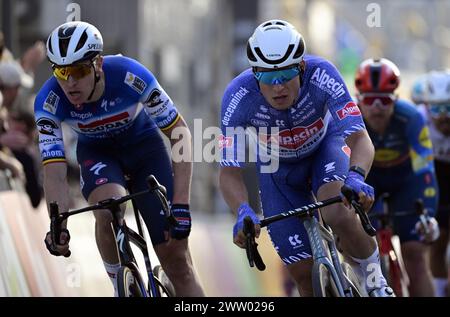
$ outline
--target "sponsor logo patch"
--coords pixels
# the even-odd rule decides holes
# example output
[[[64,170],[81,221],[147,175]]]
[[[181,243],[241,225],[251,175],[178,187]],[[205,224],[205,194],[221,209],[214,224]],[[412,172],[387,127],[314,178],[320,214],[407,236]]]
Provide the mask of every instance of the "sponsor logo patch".
[[[108,182],[108,178],[100,178],[96,180],[95,183],[96,185],[100,185],[104,184]]]
[[[142,94],[147,86],[147,85],[144,80],[141,79],[141,78],[134,74],[129,72],[127,72],[124,82],[129,86],[140,94]]]
[[[36,123],[38,130],[40,134],[55,136],[56,137],[54,130],[59,128],[57,124],[52,120],[48,118],[40,118]]]
[[[361,113],[358,106],[352,101],[350,102],[349,102],[342,108],[337,111],[336,112],[338,116],[339,119],[342,120],[346,118],[348,116],[359,116],[362,114]]]
[[[228,148],[232,147],[233,143],[233,137],[226,137],[223,135],[219,135],[218,138],[219,149]]]
[[[57,95],[52,91],[50,91],[44,102],[43,107],[44,110],[55,115],[57,110],[59,102],[59,96]]]
[[[163,102],[160,97],[161,95],[161,91],[158,89],[156,88],[152,90],[144,104],[150,107],[154,107],[159,105]]]

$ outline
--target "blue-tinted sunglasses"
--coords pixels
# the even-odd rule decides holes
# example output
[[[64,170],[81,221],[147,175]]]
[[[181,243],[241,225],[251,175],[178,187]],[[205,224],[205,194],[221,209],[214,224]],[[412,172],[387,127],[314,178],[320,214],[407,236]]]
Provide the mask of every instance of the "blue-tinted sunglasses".
[[[280,70],[268,71],[258,72],[254,72],[254,76],[258,81],[268,85],[272,85],[283,84],[291,80],[300,74],[300,71],[298,66],[296,66],[291,68]]]
[[[431,115],[431,116],[436,117],[440,117],[438,116],[445,115],[450,116],[450,103],[446,104],[439,104],[429,105],[429,111]]]

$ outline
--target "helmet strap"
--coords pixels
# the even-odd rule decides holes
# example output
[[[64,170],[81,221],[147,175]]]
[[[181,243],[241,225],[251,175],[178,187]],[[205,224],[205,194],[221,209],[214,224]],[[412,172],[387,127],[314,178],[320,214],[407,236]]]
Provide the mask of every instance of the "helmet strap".
[[[94,64],[93,62],[92,65],[92,66],[94,70],[94,74],[95,78],[94,85],[90,94],[88,98],[88,102],[91,99],[95,91],[97,83],[99,82],[101,77],[99,76],[101,75],[97,74]]]
[[[300,89],[303,85],[303,78],[306,66],[306,64],[304,60],[303,60],[299,63],[298,67],[299,69],[299,73]]]

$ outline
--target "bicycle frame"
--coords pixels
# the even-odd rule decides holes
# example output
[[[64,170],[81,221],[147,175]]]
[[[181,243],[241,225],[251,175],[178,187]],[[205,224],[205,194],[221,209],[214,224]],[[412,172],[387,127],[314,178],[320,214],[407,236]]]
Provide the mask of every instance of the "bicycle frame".
[[[307,213],[306,215],[301,217],[309,239],[314,262],[312,272],[313,280],[319,278],[319,270],[320,264],[326,265],[335,283],[338,292],[341,297],[353,295],[350,287],[344,275],[333,235],[330,229],[328,229],[317,220],[311,213]],[[327,250],[323,242],[326,241],[331,259],[329,258]]]

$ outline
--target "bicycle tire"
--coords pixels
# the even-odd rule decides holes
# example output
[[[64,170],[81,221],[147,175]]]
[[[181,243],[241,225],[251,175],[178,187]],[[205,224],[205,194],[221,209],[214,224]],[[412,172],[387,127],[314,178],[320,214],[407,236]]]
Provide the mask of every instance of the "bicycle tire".
[[[313,291],[314,297],[341,297],[335,282],[327,266],[323,263],[319,263],[317,271],[318,277],[313,279]]]
[[[342,264],[342,269],[345,276],[350,284],[350,289],[351,287],[353,297],[366,297],[368,296],[364,286],[362,284],[358,276],[354,271],[350,264],[349,264],[345,262],[343,263]]]
[[[147,294],[145,290],[145,285],[140,274],[133,269],[128,266],[122,266],[119,270],[117,274],[117,279],[118,297],[147,297]]]
[[[154,267],[152,271],[161,297],[175,297],[175,289],[172,283],[164,271],[161,265],[158,265]]]

